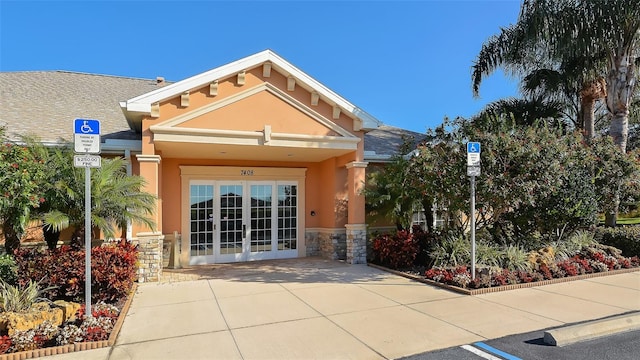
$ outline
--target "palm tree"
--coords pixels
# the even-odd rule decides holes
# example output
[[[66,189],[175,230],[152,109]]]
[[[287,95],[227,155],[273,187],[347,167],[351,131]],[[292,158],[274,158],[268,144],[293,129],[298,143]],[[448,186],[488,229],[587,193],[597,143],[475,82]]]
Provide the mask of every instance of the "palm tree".
[[[477,95],[483,75],[488,75],[500,66],[523,75],[529,69],[536,69],[539,64],[554,63],[565,69],[571,68],[563,65],[578,60],[577,67],[583,80],[580,85],[579,93],[581,97],[582,124],[586,124],[588,136],[593,134],[591,102],[605,95],[608,112],[611,119],[609,133],[620,150],[626,152],[629,124],[629,113],[634,93],[638,68],[637,58],[640,51],[640,3],[636,0],[594,1],[580,0],[524,0],[517,23],[504,29],[484,44],[473,68],[473,91]],[[606,225],[615,225],[617,211],[607,215]],[[606,86],[605,90],[600,75],[604,75]]]
[[[566,128],[568,125],[565,120],[563,114],[564,105],[560,102],[554,101],[549,101],[539,98],[522,99],[516,98],[509,98],[495,101],[489,104],[479,113],[472,118],[471,125],[476,129],[491,132],[497,132],[517,126],[533,126],[540,121],[544,121],[549,125],[553,127]]]
[[[634,92],[638,67],[636,59],[640,50],[640,3],[636,0],[596,1],[576,0],[532,0],[523,2],[520,20],[525,23],[528,34],[545,42],[552,57],[561,58],[566,56],[591,58],[597,60],[606,59],[606,101],[608,110],[611,116],[610,134],[622,152],[625,152],[628,133],[629,111]]]
[[[155,196],[141,191],[145,180],[138,176],[130,176],[126,174],[124,158],[104,158],[100,168],[92,169],[91,184],[91,223],[107,237],[117,237],[116,230],[125,228],[128,221],[144,224],[152,229],[155,225],[149,216],[155,211]],[[84,221],[85,217],[84,200],[84,169],[73,168],[73,153],[68,149],[56,149],[50,156],[50,170],[51,180],[46,192],[47,204],[46,211],[42,215],[45,232],[56,234],[51,240],[49,246],[54,246],[60,231],[68,227],[74,227],[71,244],[76,247],[81,247],[84,240]]]
[[[472,88],[474,96],[478,97],[482,80],[499,68],[503,68],[508,74],[521,78],[520,89],[524,99],[515,99],[501,100],[491,104],[484,111],[494,115],[501,110],[503,114],[526,115],[526,119],[517,120],[523,124],[530,123],[534,120],[548,118],[570,124],[579,129],[585,129],[585,135],[590,138],[594,132],[590,130],[596,101],[602,98],[597,96],[587,97],[583,90],[590,88],[592,83],[599,83],[599,79],[604,72],[604,65],[594,59],[578,58],[567,56],[563,58],[552,57],[545,43],[541,39],[527,36],[527,25],[519,22],[501,30],[500,34],[491,37],[483,46],[473,66],[472,81]],[[599,65],[590,69],[591,64]],[[530,110],[542,110],[538,112]]]

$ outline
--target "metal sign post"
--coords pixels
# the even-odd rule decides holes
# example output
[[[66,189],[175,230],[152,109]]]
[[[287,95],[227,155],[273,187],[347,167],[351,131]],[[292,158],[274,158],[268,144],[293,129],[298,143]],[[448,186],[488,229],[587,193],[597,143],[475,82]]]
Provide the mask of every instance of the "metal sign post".
[[[91,171],[89,166],[85,166],[85,240],[85,302],[86,310],[85,315],[92,318],[91,299],[91,284],[92,280],[91,275],[91,235],[92,231],[91,224]]]
[[[471,220],[470,218],[471,224],[471,276],[472,280],[475,280],[475,276],[476,258],[475,227],[475,175],[470,176],[471,186]]]
[[[471,276],[472,280],[475,280],[476,270],[475,272],[476,264],[476,254],[475,231],[475,177],[480,175],[480,153],[481,147],[479,142],[469,142],[467,145],[467,175],[470,176],[471,188],[471,196],[470,200],[471,204],[470,220],[471,250]]]
[[[100,123],[98,120],[76,119],[74,122],[74,149],[76,153],[80,153],[83,155],[74,155],[74,167],[85,167],[85,268],[85,315],[92,318],[91,299],[91,236],[92,232],[91,223],[91,167],[100,167],[101,163],[101,157],[88,154],[100,154]]]

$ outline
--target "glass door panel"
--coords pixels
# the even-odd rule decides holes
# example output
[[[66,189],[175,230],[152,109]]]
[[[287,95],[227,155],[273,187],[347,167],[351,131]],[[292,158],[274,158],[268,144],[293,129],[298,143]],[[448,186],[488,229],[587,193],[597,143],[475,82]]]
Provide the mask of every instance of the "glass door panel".
[[[250,201],[250,217],[251,221],[250,226],[250,252],[265,252],[272,251],[272,209],[273,203],[272,199],[273,185],[250,185],[251,192]]]
[[[214,254],[214,204],[213,206],[214,192],[213,185],[200,185],[192,184],[190,187],[190,254],[192,257],[197,256],[206,256]]]
[[[220,185],[220,239],[220,254],[241,254],[243,250],[244,227],[243,220],[243,187],[240,183],[236,185]]]
[[[297,225],[297,185],[278,185],[278,206],[277,204],[278,212],[278,225],[277,229],[278,235],[278,250],[281,251],[293,250],[297,249],[297,236],[298,232]]]

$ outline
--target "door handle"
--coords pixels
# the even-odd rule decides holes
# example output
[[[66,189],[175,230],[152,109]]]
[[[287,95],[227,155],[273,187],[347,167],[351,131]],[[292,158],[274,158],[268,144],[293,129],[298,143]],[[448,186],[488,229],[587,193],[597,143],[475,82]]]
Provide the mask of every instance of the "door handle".
[[[243,239],[246,238],[246,224],[243,224],[242,229],[243,229],[242,231],[243,237],[242,235]]]

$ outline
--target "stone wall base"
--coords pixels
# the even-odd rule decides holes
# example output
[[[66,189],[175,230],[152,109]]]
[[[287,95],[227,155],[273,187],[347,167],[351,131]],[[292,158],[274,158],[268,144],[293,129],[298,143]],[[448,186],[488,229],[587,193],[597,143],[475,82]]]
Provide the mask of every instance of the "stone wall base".
[[[346,259],[349,264],[367,264],[367,228],[366,224],[346,224]]]
[[[327,259],[336,260],[346,260],[346,233],[344,229],[322,229],[307,229],[305,237],[306,237],[306,256],[319,256]]]
[[[162,273],[163,263],[163,244],[164,236],[160,233],[138,233],[136,238],[132,239],[132,243],[138,246],[138,257],[139,261],[138,274],[138,282],[142,283],[147,282],[159,282]]]

